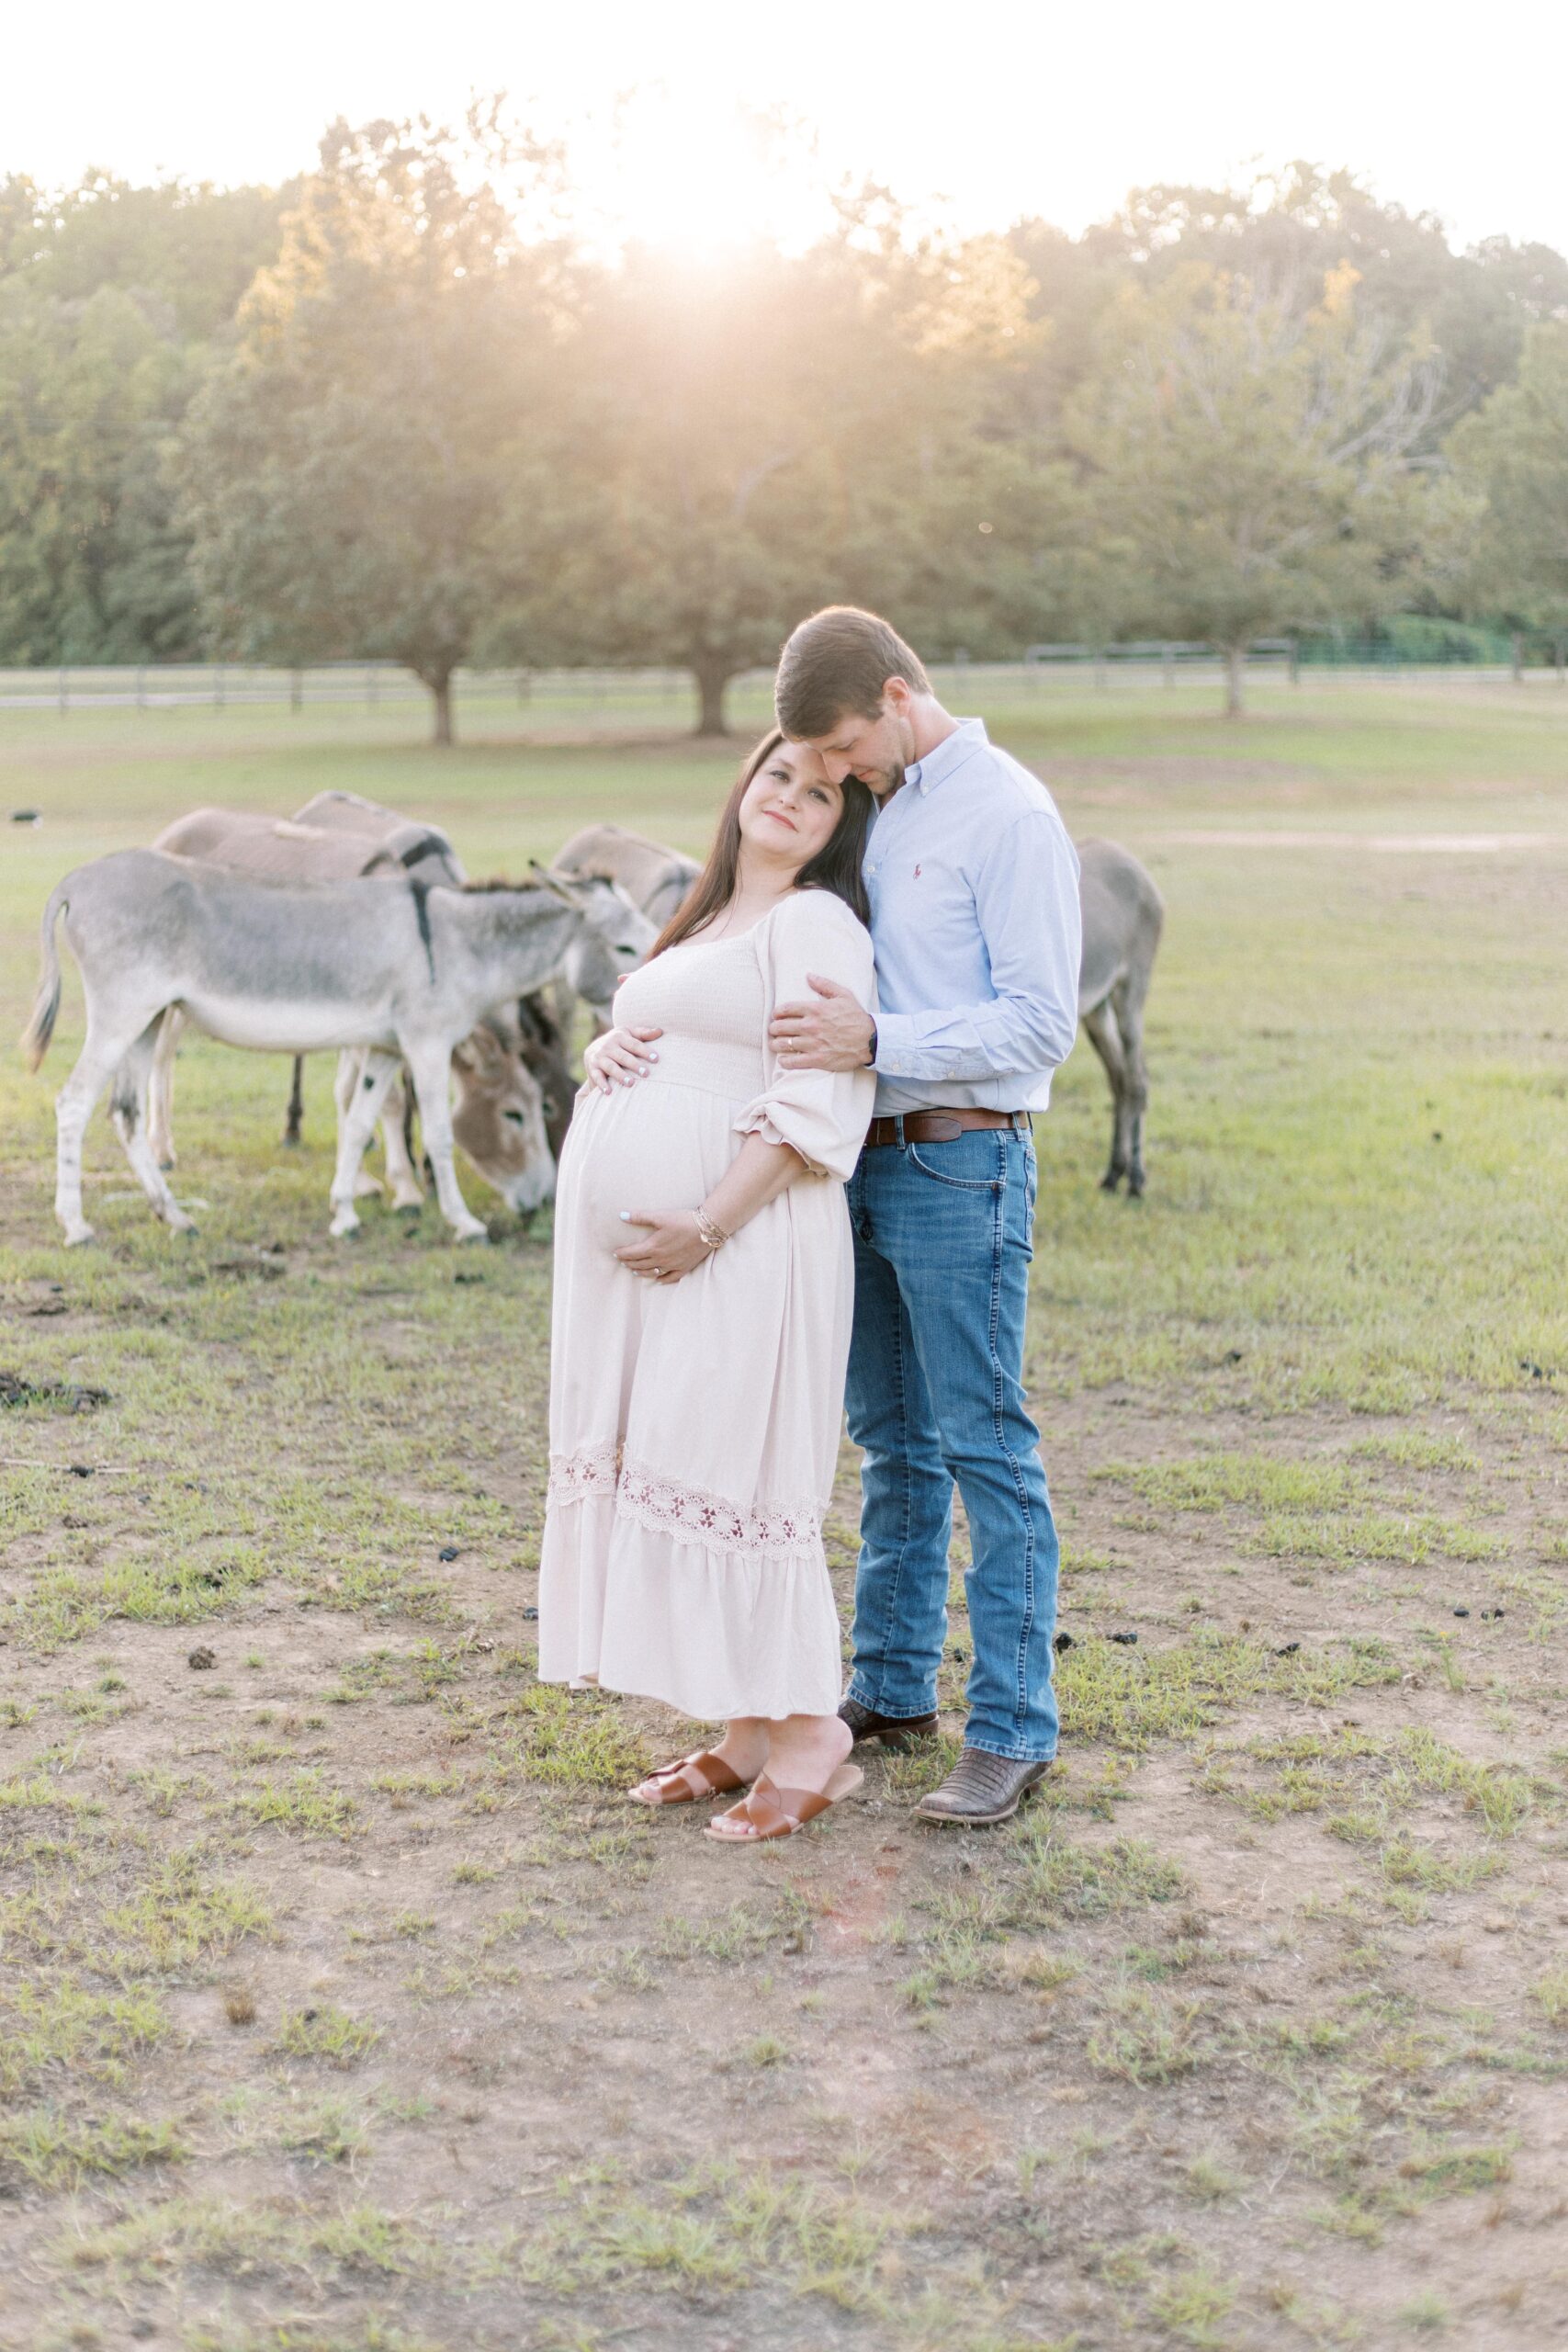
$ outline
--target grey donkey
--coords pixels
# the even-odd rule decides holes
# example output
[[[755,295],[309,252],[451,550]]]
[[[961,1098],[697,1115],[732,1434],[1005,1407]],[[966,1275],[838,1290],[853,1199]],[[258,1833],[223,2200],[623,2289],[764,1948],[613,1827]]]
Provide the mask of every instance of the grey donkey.
[[[510,1006],[494,1008],[470,1043],[478,1047],[481,1070],[486,1060],[482,1030],[489,1028],[501,1042],[508,1064],[520,1062],[540,1089],[545,1128],[552,1160],[558,1162],[570,1120],[576,1087],[567,1061],[564,1041],[541,991],[528,991],[518,1000],[514,1015]],[[446,833],[428,821],[401,819],[383,806],[344,790],[325,790],[298,810],[294,822],[321,831],[375,837],[381,847],[391,851],[403,866],[426,879],[467,880]],[[458,1102],[454,1123],[458,1142],[475,1162],[485,1134],[488,1100],[482,1077],[458,1075]],[[299,1141],[300,1111],[298,1059],[285,1140]]]
[[[426,885],[461,886],[467,877],[446,833],[350,793],[320,794],[291,820],[211,808],[193,811],[164,829],[151,847],[270,881],[309,883],[409,873]],[[516,1212],[532,1212],[554,1193],[555,1162],[547,1132],[541,1083],[523,1051],[517,1008],[510,1004],[490,1012],[453,1057],[455,1140],[482,1179]],[[412,1109],[400,1074],[388,1090],[380,1120],[393,1208],[417,1210],[424,1197],[412,1153]],[[175,1165],[172,1106],[175,1052],[185,1018],[175,1007],[164,1015],[154,1057],[150,1109],[151,1141],[161,1168]],[[363,1052],[341,1054],[334,1091],[340,1118],[363,1081]],[[285,1141],[298,1143],[302,1108],[302,1057],[296,1057]],[[355,1180],[358,1193],[379,1192],[381,1184],[367,1172]]]
[[[1164,902],[1151,876],[1134,854],[1115,842],[1091,838],[1078,844],[1083,928],[1077,1013],[1106,1070],[1112,1097],[1112,1144],[1102,1188],[1114,1192],[1125,1176],[1130,1198],[1144,1193],[1143,1124],[1149,1093],[1143,1035],[1144,1010],[1164,922]],[[583,829],[557,855],[557,870],[603,873],[616,881],[660,929],[674,912],[701,870],[694,860],[608,823]]]
[[[613,883],[560,878],[536,865],[532,883],[425,888],[413,878],[371,878],[312,886],[268,884],[148,849],[118,852],[75,869],[53,890],[42,917],[40,980],[22,1047],[35,1070],[49,1047],[62,987],[54,930],[61,915],[85,988],[86,1035],[80,1057],[57,1099],[57,1214],[70,1245],[92,1238],[82,1207],[82,1139],[94,1105],[110,1082],[112,1114],[130,1166],[157,1215],[175,1230],[190,1227],[152,1152],[146,1115],[158,1024],[171,1004],[219,1042],[272,1053],[365,1048],[363,1082],[340,1127],[331,1231],[355,1230],[355,1177],[389,1087],[405,1062],[412,1079],[441,1209],[458,1239],[484,1239],[485,1227],[468,1212],[456,1181],[448,1089],[451,1055],[490,1007],[537,987],[558,972],[591,1002],[604,1002],[653,942],[652,926]]]
[[[1150,875],[1136,857],[1118,843],[1093,838],[1079,842],[1082,938],[1078,1015],[1106,1070],[1112,1096],[1112,1143],[1102,1188],[1114,1193],[1124,1175],[1130,1198],[1144,1193],[1143,1125],[1149,1091],[1144,1047],[1144,1011],[1164,922],[1164,901]]]
[[[276,882],[353,882],[355,876],[420,872],[421,882],[467,882],[458,855],[440,826],[430,826],[354,793],[319,793],[288,819],[249,815],[240,820],[226,809],[197,809],[173,821],[152,842],[152,849],[169,849],[182,858],[211,858],[220,865],[236,865]],[[165,1023],[152,1087],[152,1142],[168,1138],[161,1098],[168,1094],[164,1077],[180,1034],[178,1019]],[[306,1114],[306,1056],[296,1054],[283,1141],[296,1147]],[[395,1084],[388,1099],[383,1132],[402,1096],[402,1084]],[[301,844],[300,826],[310,828],[310,839]],[[310,854],[310,871],[301,866],[301,854]]]
[[[651,922],[657,933],[662,930],[684,899],[701,871],[699,864],[686,855],[610,822],[587,826],[573,835],[556,855],[554,871],[583,876],[596,874],[615,882]],[[575,1022],[575,1004],[558,981],[556,987],[557,1023],[569,1042]],[[602,1026],[608,1022],[608,1008],[592,1007],[595,1019]]]

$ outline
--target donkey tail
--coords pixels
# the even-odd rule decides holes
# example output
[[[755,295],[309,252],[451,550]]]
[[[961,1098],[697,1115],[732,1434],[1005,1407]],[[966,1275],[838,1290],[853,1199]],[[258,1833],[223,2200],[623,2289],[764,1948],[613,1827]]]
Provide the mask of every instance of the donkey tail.
[[[40,933],[41,965],[38,988],[28,1024],[20,1039],[21,1048],[30,1070],[38,1070],[48,1050],[57,1018],[62,994],[61,966],[55,939],[56,922],[69,903],[64,881],[51,894],[43,915]]]

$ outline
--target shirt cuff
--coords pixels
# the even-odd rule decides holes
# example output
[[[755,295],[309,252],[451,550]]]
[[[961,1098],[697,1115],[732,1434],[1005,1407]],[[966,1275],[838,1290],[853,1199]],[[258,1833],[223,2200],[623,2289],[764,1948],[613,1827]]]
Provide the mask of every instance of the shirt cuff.
[[[919,1065],[928,1057],[920,1050],[915,1032],[916,1016],[879,1013],[876,1022],[876,1050],[872,1067],[880,1075],[920,1077],[930,1074]]]

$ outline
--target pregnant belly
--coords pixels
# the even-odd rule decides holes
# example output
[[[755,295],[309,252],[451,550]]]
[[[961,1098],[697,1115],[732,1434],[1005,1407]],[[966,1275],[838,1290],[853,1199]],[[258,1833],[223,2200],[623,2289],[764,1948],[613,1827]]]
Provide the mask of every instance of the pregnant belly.
[[[595,1244],[613,1253],[638,1237],[622,1219],[621,1211],[645,1212],[695,1207],[728,1167],[740,1143],[732,1129],[733,1108],[721,1098],[649,1080],[609,1096],[591,1095],[576,1111],[564,1149],[558,1184],[557,1216],[572,1218]]]

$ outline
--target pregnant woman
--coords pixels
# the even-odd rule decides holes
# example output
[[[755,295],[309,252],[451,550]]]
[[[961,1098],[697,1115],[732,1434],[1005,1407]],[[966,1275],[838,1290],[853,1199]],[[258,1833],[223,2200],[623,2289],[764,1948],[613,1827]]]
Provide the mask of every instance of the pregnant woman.
[[[774,1004],[810,995],[808,974],[837,980],[874,1011],[873,959],[860,867],[873,802],[861,783],[829,783],[815,753],[773,733],[746,763],[728,801],[705,869],[641,968],[621,984],[613,1028],[586,1056],[589,1078],[564,1148],[557,1189],[549,1487],[540,1581],[540,1676],[646,1695],[727,1729],[716,1746],[660,1769],[630,1794],[651,1806],[750,1792],[709,1826],[709,1836],[745,1844],[791,1834],[860,1782],[840,1718],[840,1635],[819,1532],[838,1455],[852,1296],[852,1243],[844,1194],[872,1111],[874,1074],[782,1070],[765,1042]]]

